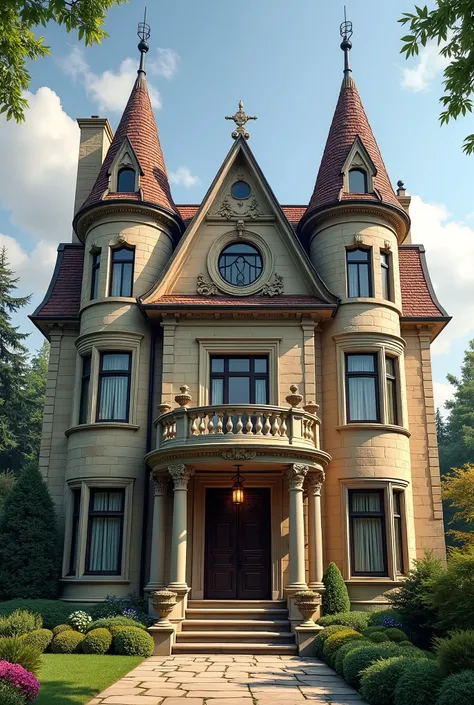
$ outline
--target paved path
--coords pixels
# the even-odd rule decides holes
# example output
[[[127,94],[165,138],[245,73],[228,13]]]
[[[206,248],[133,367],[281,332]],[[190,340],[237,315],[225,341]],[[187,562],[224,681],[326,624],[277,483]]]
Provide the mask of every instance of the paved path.
[[[280,656],[225,655],[193,656],[150,657],[123,678],[90,701],[90,705],[237,705],[301,705],[305,702],[312,703],[330,703],[334,705],[356,705],[364,702],[352,688],[330,668],[318,659]]]

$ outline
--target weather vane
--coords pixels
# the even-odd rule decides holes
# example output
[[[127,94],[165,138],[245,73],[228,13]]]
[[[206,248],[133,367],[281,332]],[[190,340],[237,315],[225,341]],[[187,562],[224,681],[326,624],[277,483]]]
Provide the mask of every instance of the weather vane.
[[[232,116],[225,116],[225,120],[233,120],[237,126],[237,129],[232,132],[233,139],[237,139],[239,136],[243,136],[247,141],[251,134],[245,130],[244,127],[248,120],[255,120],[258,118],[255,116],[249,116],[245,113],[244,108],[243,102],[241,99],[239,102],[239,110]]]
[[[138,73],[145,73],[145,56],[149,49],[149,46],[147,40],[149,39],[151,32],[150,26],[146,22],[146,8],[145,6],[144,15],[144,21],[138,24],[138,29],[137,34],[140,39],[138,46],[139,51],[141,55],[139,68]]]
[[[344,53],[344,73],[346,85],[351,81],[350,76],[351,71],[349,59],[349,53],[352,47],[350,39],[353,33],[352,22],[346,20],[346,6],[344,6],[344,22],[340,26],[340,34],[342,38],[342,41],[340,46]]]

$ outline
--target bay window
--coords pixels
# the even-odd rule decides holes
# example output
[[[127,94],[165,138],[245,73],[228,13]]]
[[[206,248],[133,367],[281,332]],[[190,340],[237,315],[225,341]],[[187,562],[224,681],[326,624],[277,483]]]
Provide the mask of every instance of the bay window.
[[[90,494],[88,517],[88,531],[86,557],[86,574],[96,574],[119,575],[121,571],[124,516],[124,509],[125,489],[100,489],[91,489]]]
[[[371,251],[368,249],[358,248],[346,251],[347,279],[347,293],[348,297],[372,297],[371,259]]]
[[[374,490],[349,490],[349,515],[351,559],[351,574],[355,576],[387,576],[387,549],[385,519],[384,496],[384,490],[372,489]]]
[[[346,371],[346,384],[347,422],[380,422],[379,414],[377,354],[367,354],[347,353],[345,357]]]
[[[110,421],[129,422],[129,417],[131,373],[131,353],[109,352],[100,354],[97,409],[96,421]]]

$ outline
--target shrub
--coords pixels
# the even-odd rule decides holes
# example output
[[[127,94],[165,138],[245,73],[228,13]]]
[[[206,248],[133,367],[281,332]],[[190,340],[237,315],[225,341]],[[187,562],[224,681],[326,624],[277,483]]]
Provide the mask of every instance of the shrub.
[[[14,686],[10,683],[4,680],[0,680],[0,702],[3,705],[25,705],[25,698],[23,694]]]
[[[342,646],[338,650],[335,657],[334,662],[334,668],[339,675],[343,676],[343,662],[345,657],[348,653],[360,648],[372,645],[368,640],[363,639],[361,640],[356,640],[347,642]]]
[[[324,659],[330,666],[334,667],[334,660],[338,650],[339,650],[342,645],[350,641],[355,641],[363,639],[362,635],[356,631],[348,628],[346,631],[340,631],[329,636],[324,643],[323,650],[323,655]]]
[[[470,669],[474,669],[474,630],[467,630],[465,631],[455,631],[450,634],[449,638],[441,639],[437,639],[435,648],[438,665],[444,677],[463,670]]]
[[[113,639],[121,630],[129,628],[128,626],[118,625],[114,626],[109,626],[108,630],[111,634]]]
[[[397,683],[395,691],[395,705],[434,705],[441,683],[442,677],[437,665],[435,662],[427,660],[417,660],[408,662]]]
[[[323,656],[324,643],[328,637],[337,632],[342,631],[346,631],[346,627],[342,625],[332,625],[322,630],[316,637],[314,641],[315,654],[320,658],[324,657]]]
[[[134,594],[118,597],[113,595],[108,595],[104,601],[96,605],[91,611],[93,620],[98,620],[115,616],[125,616],[149,626],[155,622],[148,614],[148,604],[146,600]]]
[[[113,642],[115,654],[123,655],[149,657],[153,654],[154,648],[154,643],[153,639],[149,633],[137,627],[128,627],[121,630],[115,637]]]
[[[389,640],[399,643],[406,640],[407,638],[406,634],[400,629],[394,627],[390,627],[383,632],[389,637]]]
[[[42,664],[41,651],[37,646],[26,643],[24,639],[20,637],[7,637],[0,639],[0,660],[5,660],[12,664],[18,664],[36,676]]]
[[[409,640],[405,640],[403,641],[397,642],[399,646],[403,648],[408,647],[413,647],[414,645]]]
[[[349,612],[338,612],[340,613],[326,615],[320,618],[317,622],[321,626],[326,627],[335,624],[339,624],[347,626],[358,631],[364,630],[368,624],[369,612],[357,611],[353,611]]]
[[[112,636],[109,630],[104,628],[92,629],[87,633],[81,645],[83,653],[88,654],[106,654],[110,649],[112,642]]]
[[[430,606],[437,616],[436,625],[440,630],[467,629],[474,629],[474,545],[461,550],[457,549],[450,549],[448,556],[447,570],[441,574],[433,584],[431,591],[427,598]]]
[[[323,583],[325,587],[322,603],[323,613],[327,615],[350,611],[350,602],[348,592],[344,580],[340,571],[334,562],[331,562],[328,567],[323,577]]]
[[[368,635],[369,640],[375,643],[380,643],[387,642],[391,641],[389,637],[385,632],[381,631],[374,631]]]
[[[401,616],[396,610],[392,609],[386,609],[374,611],[369,613],[369,619],[368,621],[369,627],[375,626],[388,627],[398,627],[402,626]]]
[[[72,630],[71,626],[67,624],[60,624],[53,628],[52,632],[54,637],[55,636],[59,634],[63,632]]]
[[[54,505],[46,485],[37,467],[32,465],[24,469],[7,498],[0,521],[0,596],[4,599],[18,598],[56,598],[59,587],[59,565],[56,520]]]
[[[81,610],[69,614],[68,623],[77,631],[82,633],[86,633],[88,627],[92,620],[91,616],[87,613]]]
[[[0,681],[7,681],[17,689],[23,696],[23,702],[31,702],[38,696],[40,684],[36,677],[22,666],[18,664],[13,664],[6,661],[0,661]]]
[[[40,649],[42,654],[46,650],[52,641],[53,637],[53,633],[51,630],[43,629],[37,629],[22,636],[24,642],[30,645],[36,646]]]
[[[81,644],[85,637],[85,635],[79,632],[71,630],[72,631],[65,631],[57,635],[54,639],[51,645],[51,649],[53,653],[62,654],[79,653]]]
[[[412,662],[403,656],[396,656],[383,660],[377,661],[365,669],[361,675],[361,687],[360,692],[362,696],[371,705],[393,705],[395,696],[395,691],[398,681],[406,667]]]
[[[365,629],[364,629],[362,633],[367,637],[371,634],[375,632],[383,632],[385,631],[385,627],[381,626],[370,626]]]
[[[43,622],[43,627],[51,630],[58,625],[66,623],[70,613],[76,609],[82,608],[78,605],[71,603],[67,603],[57,600],[36,599],[30,600],[16,599],[0,603],[0,614],[7,615],[18,609],[25,610],[32,613],[41,615]]]
[[[358,690],[360,686],[360,678],[363,670],[379,659],[385,659],[399,655],[399,650],[395,643],[389,642],[386,644],[374,645],[361,648],[347,654],[343,663],[343,671],[344,679],[352,686]]]
[[[143,624],[134,620],[134,619],[122,616],[117,616],[98,620],[91,622],[87,625],[86,632],[88,632],[94,629],[101,628],[109,629],[114,626],[122,626],[135,627],[140,628],[145,630],[146,626]]]
[[[19,636],[40,628],[42,627],[42,619],[39,615],[28,612],[24,610],[16,610],[9,615],[0,617],[0,637]]]
[[[474,705],[474,670],[467,670],[448,676],[441,684],[438,697],[436,701],[436,705]]]

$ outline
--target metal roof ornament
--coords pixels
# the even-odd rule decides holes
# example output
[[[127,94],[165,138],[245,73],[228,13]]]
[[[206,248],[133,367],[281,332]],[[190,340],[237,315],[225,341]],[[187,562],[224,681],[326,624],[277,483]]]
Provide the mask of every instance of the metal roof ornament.
[[[340,47],[344,53],[344,79],[343,83],[344,87],[349,87],[353,86],[353,80],[351,76],[351,71],[349,57],[349,53],[352,47],[350,39],[353,33],[352,22],[346,20],[346,6],[344,6],[344,21],[340,26],[340,33],[342,40]]]
[[[237,129],[232,132],[232,136],[235,141],[239,136],[243,136],[247,141],[251,134],[245,130],[244,127],[248,120],[255,120],[258,118],[255,116],[250,116],[245,113],[244,108],[243,102],[241,99],[239,102],[239,110],[232,116],[225,116],[225,120],[233,120],[237,126]]]
[[[144,15],[144,21],[138,24],[138,29],[137,34],[140,39],[140,41],[138,45],[138,49],[140,53],[140,63],[138,71],[138,75],[142,74],[144,75],[146,74],[145,67],[145,55],[149,50],[149,46],[147,40],[149,39],[151,32],[151,28],[146,22],[146,8],[145,6]]]

